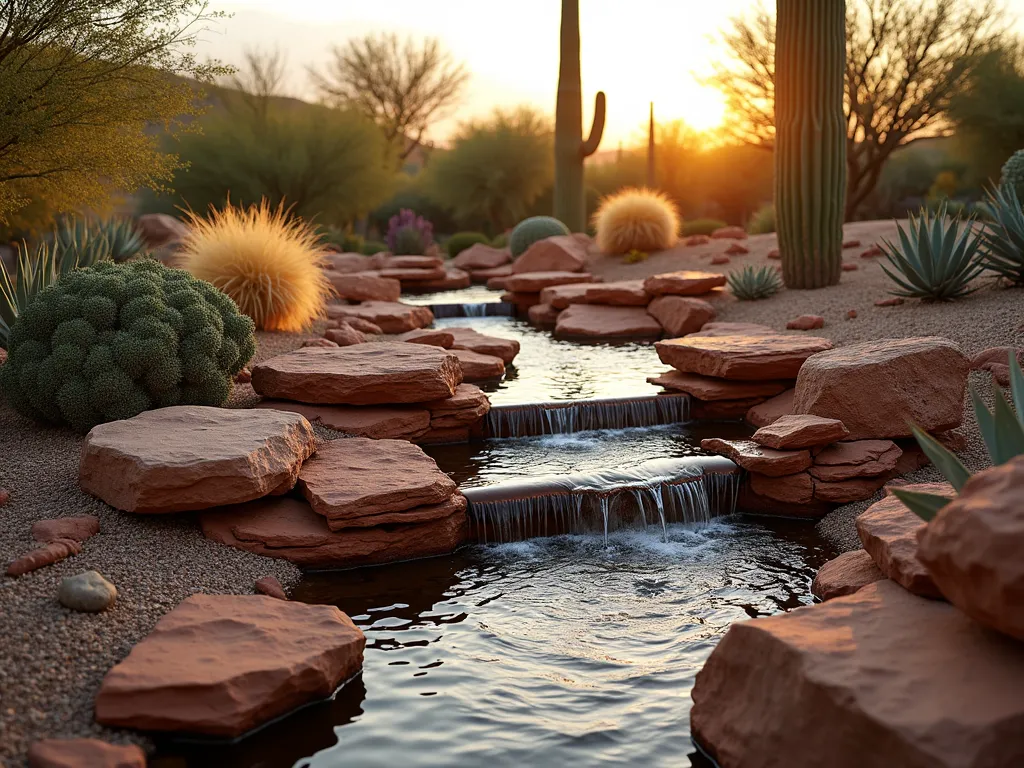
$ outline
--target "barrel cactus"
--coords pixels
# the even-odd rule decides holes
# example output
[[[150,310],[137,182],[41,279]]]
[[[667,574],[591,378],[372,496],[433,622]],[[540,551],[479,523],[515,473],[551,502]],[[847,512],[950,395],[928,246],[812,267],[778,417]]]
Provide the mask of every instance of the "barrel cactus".
[[[558,219],[547,216],[534,216],[521,221],[512,231],[508,242],[513,259],[520,256],[535,242],[554,236],[562,236],[571,234],[569,228]]]
[[[131,417],[151,408],[187,404],[220,406],[228,399],[234,377],[255,353],[254,325],[225,293],[183,271],[169,268],[149,259],[117,264],[106,260],[89,268],[72,271],[41,291],[19,316],[11,329],[8,362],[0,368],[0,388],[13,406],[28,417],[85,431],[99,423]]]
[[[1024,150],[1017,150],[1006,162],[1003,166],[1001,173],[1000,186],[1011,186],[1016,194],[1019,201],[1024,199]]]

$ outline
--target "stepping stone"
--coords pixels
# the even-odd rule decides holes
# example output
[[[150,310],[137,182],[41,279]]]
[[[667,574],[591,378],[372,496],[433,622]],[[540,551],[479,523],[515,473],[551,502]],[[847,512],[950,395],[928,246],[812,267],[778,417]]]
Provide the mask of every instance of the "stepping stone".
[[[315,437],[309,422],[299,414],[263,409],[230,409],[199,406],[178,406],[148,411],[131,418],[98,425],[85,437],[79,471],[79,487],[113,507],[130,512],[154,514],[195,510],[251,500],[270,494],[284,494],[294,486],[302,463],[315,451]],[[303,352],[336,351],[307,349]]]
[[[569,235],[551,237],[535,242],[511,264],[511,274],[545,272],[579,272],[585,267],[588,246],[578,238]]]
[[[611,306],[647,306],[652,297],[644,289],[643,280],[632,280],[607,283],[588,283],[573,285],[562,285],[546,288],[541,291],[542,301],[562,310],[571,304],[591,304]]]
[[[506,277],[512,274],[511,264],[488,269],[476,269],[471,271],[471,278],[474,283],[483,283],[487,284],[493,279]]]
[[[887,473],[895,468],[903,452],[896,444],[889,440],[862,440],[849,442],[839,442],[825,448],[816,454],[813,466],[810,470],[811,475],[820,481],[833,482],[875,476]]]
[[[846,552],[827,562],[821,567],[815,576],[811,586],[812,593],[822,601],[855,593],[868,584],[886,579],[885,575],[878,569],[870,555],[863,548],[857,550]]]
[[[746,381],[794,379],[807,359],[814,354],[832,348],[831,340],[815,337],[778,335],[774,336],[737,336],[707,337],[693,336],[657,342],[656,348],[662,362],[681,371],[729,379]]]
[[[381,260],[380,269],[432,270],[444,267],[444,260],[438,256],[415,255],[390,255]]]
[[[673,370],[656,377],[648,377],[648,382],[673,391],[684,392],[701,401],[722,401],[774,396],[786,390],[791,384],[787,381],[732,381]]]
[[[261,401],[255,407],[299,413],[311,422],[318,422],[325,427],[351,435],[376,439],[401,439],[414,441],[428,430],[431,420],[431,412],[427,410],[428,402],[417,406],[367,406],[317,405],[270,399]]]
[[[459,385],[453,397],[424,404],[430,411],[430,426],[432,430],[447,429],[470,426],[476,423],[486,415],[490,409],[490,402],[488,396],[479,388],[474,385],[465,383]]]
[[[726,285],[726,276],[718,273],[695,271],[677,271],[679,272],[664,273],[647,277],[644,282],[644,288],[646,292],[654,296],[668,295],[689,296],[695,296],[705,294],[717,287]]]
[[[447,329],[417,329],[397,336],[398,341],[423,344],[440,347],[446,349],[451,348],[454,343],[454,335]]]
[[[590,273],[578,272],[556,272],[515,273],[504,279],[504,288],[509,291],[520,293],[538,293],[546,287],[593,282],[593,277]]]
[[[88,738],[59,739],[55,738],[38,741],[30,746],[27,756],[29,768],[146,768],[146,756],[142,749],[135,745],[115,745],[96,739]]]
[[[452,348],[467,350],[480,354],[501,358],[505,365],[511,364],[520,351],[520,343],[516,340],[486,335],[467,327],[448,327],[444,329],[454,337]]]
[[[428,326],[433,322],[433,315],[429,308],[404,304],[400,302],[369,301],[356,305],[334,303],[327,305],[327,317],[333,320],[354,317],[366,320],[378,326],[385,334],[397,334]]]
[[[458,268],[446,268],[444,272],[444,276],[440,278],[415,282],[404,282],[407,289],[420,293],[437,292],[467,288],[473,283],[469,273]]]
[[[936,337],[891,339],[853,344],[816,355],[808,360],[801,370],[796,386],[795,411],[841,420],[850,432],[850,439],[911,437],[910,422],[929,432],[940,432],[960,426],[963,416],[963,406],[970,363],[957,344],[947,339]]]
[[[513,304],[515,306],[517,314],[527,314],[530,308],[540,303],[540,292],[525,293],[513,292],[505,292],[500,298],[502,302]],[[490,280],[487,287],[491,288]]]
[[[786,756],[774,763],[794,768],[889,766],[940,768],[1020,765],[1024,750],[1024,659],[1020,644],[981,629],[969,617],[946,603],[920,599],[887,579],[866,585],[854,594],[772,616],[732,624],[696,677],[690,721],[694,739],[719,765],[754,766],[771,764],[772,756]]]
[[[356,273],[344,273],[330,270],[325,272],[340,299],[356,301],[373,301],[398,302],[401,292],[401,284],[398,280],[379,276]]]
[[[544,328],[554,328],[561,310],[555,308],[549,304],[544,303],[531,306],[528,311],[528,318],[530,323],[536,326]]]
[[[319,404],[369,405],[424,402],[452,396],[463,378],[458,359],[453,353],[428,345],[399,342],[378,342],[334,349],[304,348],[281,355],[254,366],[252,373],[252,387],[263,397]]]
[[[406,523],[376,525],[372,527],[349,528],[336,532],[330,530],[324,517],[318,514],[303,500],[286,497],[269,498],[201,513],[200,522],[204,535],[210,539],[234,548],[288,561],[299,567],[309,569],[336,569],[403,561],[448,554],[454,551],[463,543],[468,531],[465,496],[457,494],[441,504],[424,507],[414,514],[405,514]]]
[[[472,272],[492,269],[506,265],[511,262],[511,253],[506,249],[494,248],[482,243],[476,243],[458,254],[451,262],[454,267]]]
[[[797,415],[783,415],[772,423],[757,430],[752,438],[757,444],[776,449],[792,449],[809,448],[827,445],[846,438],[849,433],[841,421],[804,414]]]
[[[870,554],[878,567],[886,576],[914,594],[926,597],[940,598],[941,594],[924,565],[917,557],[919,531],[927,524],[894,496],[888,496],[870,507],[856,519],[855,525],[864,549]],[[903,485],[901,489],[924,492],[952,498],[957,494],[947,482]]]
[[[327,697],[362,668],[365,636],[336,606],[312,605],[254,595],[214,595],[194,594],[164,616],[128,656],[105,675],[95,702],[95,720],[102,725],[156,731],[237,737],[300,706]]]
[[[751,441],[741,441],[710,438],[701,441],[701,448],[712,453],[725,456],[744,469],[770,477],[779,477],[800,472],[811,466],[812,458],[809,451],[779,451],[761,446]]]
[[[453,348],[450,352],[457,356],[465,381],[483,381],[502,378],[505,372],[505,365],[502,358],[492,355],[481,354],[467,349]]]
[[[760,428],[774,423],[783,416],[792,414],[795,389],[790,388],[762,403],[751,407],[745,417],[746,421],[753,426]]]
[[[700,331],[702,327],[716,316],[716,312],[713,306],[707,302],[698,298],[679,296],[661,296],[652,300],[647,308],[648,313],[656,319],[664,330],[666,335],[673,337],[683,336]]]
[[[399,280],[402,284],[442,280],[445,278],[446,274],[442,266],[424,269],[418,268],[385,268],[378,271],[381,277]]]
[[[315,456],[304,465],[299,476],[298,488],[316,512],[325,517],[331,530],[376,525],[381,514],[407,512],[421,506],[445,503],[456,493],[456,485],[419,447],[403,440],[375,440],[364,438],[351,438],[331,441],[321,447]],[[402,517],[391,514],[388,521],[399,521]]]
[[[663,329],[656,319],[647,313],[646,309],[638,307],[617,307],[583,304],[573,304],[559,314],[555,328],[555,336],[561,338],[628,339],[647,339],[660,338]]]
[[[578,283],[574,284],[553,286],[545,288],[540,292],[540,299],[542,303],[548,304],[555,309],[562,310],[573,304],[585,304],[588,288],[599,284]]]
[[[100,532],[100,522],[97,516],[91,515],[85,516],[68,517],[36,521],[32,526],[31,531],[33,539],[40,542],[47,543],[60,539],[69,539],[79,542],[83,542]]]
[[[374,270],[373,258],[361,254],[348,252],[344,253],[331,251],[322,252],[323,262],[330,271],[348,274],[370,272]]]

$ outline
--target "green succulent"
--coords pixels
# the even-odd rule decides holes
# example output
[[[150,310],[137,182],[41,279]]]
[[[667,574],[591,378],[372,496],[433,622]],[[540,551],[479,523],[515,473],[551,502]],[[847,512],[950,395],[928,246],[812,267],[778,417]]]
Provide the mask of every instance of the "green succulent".
[[[93,220],[71,217],[55,227],[53,247],[61,254],[76,252],[78,266],[85,268],[107,259],[120,263],[136,257],[145,251],[145,244],[141,234],[130,220],[122,219]]]
[[[993,386],[995,403],[994,410],[990,412],[972,385],[970,389],[973,407],[982,437],[993,465],[1001,465],[1020,455],[1024,455],[1024,374],[1015,355],[1011,350],[1009,357],[1011,395],[1014,405],[1012,409],[998,386]],[[913,432],[922,450],[947,479],[957,492],[961,491],[971,474],[955,455],[927,433],[915,426]],[[910,509],[924,520],[930,520],[946,505],[953,500],[940,495],[893,488],[892,492]]]
[[[623,257],[623,261],[628,264],[638,263],[644,261],[649,257],[649,253],[636,249],[632,249]]]
[[[467,231],[453,234],[448,240],[446,246],[449,257],[453,258],[459,255],[459,253],[477,243],[489,244],[489,238],[484,233]]]
[[[372,256],[381,252],[386,252],[388,248],[387,244],[381,241],[371,240],[365,240],[360,251],[363,255]]]
[[[490,245],[495,248],[499,248],[500,249],[508,247],[508,234],[502,233],[495,237],[490,241]]]
[[[776,210],[774,204],[769,203],[758,208],[752,216],[747,226],[747,230],[751,235],[772,233],[776,232]]]
[[[889,291],[897,296],[935,300],[949,300],[963,297],[977,289],[969,284],[983,272],[980,255],[981,235],[972,227],[973,219],[948,218],[946,204],[942,203],[933,213],[923,208],[918,216],[911,215],[907,231],[899,224],[899,247],[882,238],[881,247],[890,266],[882,263],[882,268],[900,289]]]
[[[8,272],[2,260],[0,260],[0,347],[7,348],[12,328],[18,317],[43,289],[56,282],[64,272],[69,272],[77,266],[76,253],[72,251],[64,254],[70,261],[64,263],[53,248],[46,242],[38,244],[35,254],[30,257],[27,243],[22,243],[18,250],[18,262],[14,275]]]
[[[747,301],[767,298],[775,294],[783,287],[782,279],[777,269],[771,266],[760,266],[746,265],[742,269],[733,271],[728,275],[727,280],[730,289],[737,299]]]
[[[562,236],[571,234],[569,228],[556,218],[548,216],[536,216],[525,219],[515,226],[510,235],[508,241],[512,257],[517,258],[536,242],[554,236]]]
[[[982,204],[990,222],[985,225],[981,235],[984,248],[981,257],[984,267],[997,273],[1016,285],[1024,285],[1024,213],[1017,193],[1012,185],[1006,184],[988,192],[987,200]]]
[[[41,290],[22,310],[10,330],[7,363],[0,368],[0,389],[14,408],[32,418],[85,431],[102,422],[127,418],[152,408],[184,404],[222,406],[231,392],[233,378],[256,351],[253,321],[240,313],[232,300],[210,284],[152,260],[144,259],[120,264],[105,260],[89,268],[72,270]]]
[[[1006,161],[1001,170],[1000,186],[1011,186],[1019,199],[1024,199],[1024,150],[1018,150]]]
[[[393,255],[424,255],[427,245],[421,230],[414,226],[406,226],[399,229],[395,235],[395,243],[393,251]]]

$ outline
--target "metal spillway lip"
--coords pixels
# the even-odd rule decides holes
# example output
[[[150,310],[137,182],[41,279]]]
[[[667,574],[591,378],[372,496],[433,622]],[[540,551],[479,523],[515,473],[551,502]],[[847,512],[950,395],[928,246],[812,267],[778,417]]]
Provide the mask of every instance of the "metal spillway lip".
[[[498,483],[482,487],[462,490],[471,506],[475,503],[489,503],[546,496],[579,494],[604,495],[635,488],[648,488],[660,485],[673,485],[691,481],[710,474],[731,475],[741,471],[731,460],[720,456],[699,456],[668,459],[653,459],[628,469],[609,469],[592,472],[542,476]]]
[[[659,426],[683,423],[690,421],[690,396],[682,393],[660,393],[647,395],[515,404],[493,405],[484,420],[483,436],[489,438],[512,438],[611,429]]]

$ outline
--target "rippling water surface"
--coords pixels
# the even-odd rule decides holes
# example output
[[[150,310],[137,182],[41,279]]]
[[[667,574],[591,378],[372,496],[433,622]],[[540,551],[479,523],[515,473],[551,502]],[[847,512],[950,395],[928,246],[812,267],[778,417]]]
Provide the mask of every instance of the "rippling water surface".
[[[353,766],[504,766],[707,765],[694,752],[689,736],[690,692],[696,672],[731,622],[794,608],[810,602],[809,581],[830,552],[807,524],[753,522],[734,517],[702,528],[672,526],[666,543],[657,535],[623,531],[612,536],[608,547],[597,537],[562,537],[494,547],[472,547],[450,557],[348,572],[308,575],[295,597],[308,602],[338,604],[366,633],[368,640],[363,675],[344,688],[333,702],[308,708],[230,748],[169,746],[155,765],[348,767]]]

